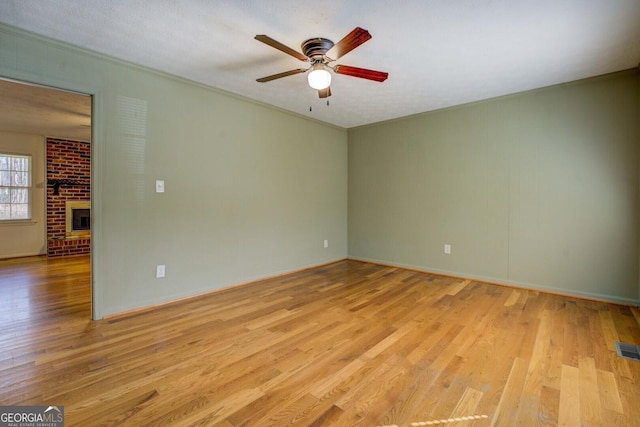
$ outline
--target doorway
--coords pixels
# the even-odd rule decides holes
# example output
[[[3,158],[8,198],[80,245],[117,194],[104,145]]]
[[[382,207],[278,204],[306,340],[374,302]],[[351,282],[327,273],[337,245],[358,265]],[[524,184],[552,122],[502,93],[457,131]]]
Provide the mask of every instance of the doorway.
[[[91,188],[92,96],[71,91],[13,80],[0,78],[0,154],[6,153],[17,156],[21,155],[30,160],[31,182],[29,188],[29,217],[25,219],[0,221],[0,260],[37,257],[50,259],[81,255],[91,264],[92,243],[89,232],[85,229],[82,233],[67,233],[64,206],[67,201],[82,202],[86,214],[86,205],[90,206]],[[93,282],[92,277],[87,284],[91,287]]]

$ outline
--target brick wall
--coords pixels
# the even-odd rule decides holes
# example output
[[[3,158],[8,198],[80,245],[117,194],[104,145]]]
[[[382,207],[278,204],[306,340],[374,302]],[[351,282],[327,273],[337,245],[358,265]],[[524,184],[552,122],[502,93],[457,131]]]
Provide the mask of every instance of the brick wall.
[[[49,257],[82,254],[90,253],[90,236],[66,236],[66,200],[73,200],[90,201],[90,143],[52,138],[47,138],[47,223],[48,253]],[[54,180],[65,180],[59,186],[57,195],[53,186]]]

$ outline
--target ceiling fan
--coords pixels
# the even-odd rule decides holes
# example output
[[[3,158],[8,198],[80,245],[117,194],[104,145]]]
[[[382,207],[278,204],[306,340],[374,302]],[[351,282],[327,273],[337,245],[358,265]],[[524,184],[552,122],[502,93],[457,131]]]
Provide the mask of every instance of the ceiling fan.
[[[372,38],[368,31],[358,26],[336,44],[325,38],[312,38],[302,43],[301,47],[303,54],[277,41],[266,35],[256,35],[255,39],[296,58],[302,61],[312,63],[309,68],[300,68],[260,78],[256,81],[262,83],[293,75],[311,71],[308,75],[309,86],[317,90],[320,98],[325,98],[331,96],[330,84],[331,76],[329,69],[336,73],[381,82],[387,79],[389,73],[344,65],[338,65],[330,66],[329,63],[333,62]]]

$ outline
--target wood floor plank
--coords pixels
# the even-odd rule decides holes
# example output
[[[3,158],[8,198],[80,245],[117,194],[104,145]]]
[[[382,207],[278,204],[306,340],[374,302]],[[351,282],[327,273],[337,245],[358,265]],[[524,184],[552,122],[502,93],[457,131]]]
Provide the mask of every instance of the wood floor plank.
[[[491,426],[511,425],[515,425],[515,418],[519,405],[526,376],[528,365],[526,360],[517,357],[513,362],[510,372],[503,390],[498,404],[493,413]]]
[[[462,396],[454,408],[449,417],[453,419],[477,414],[476,409],[483,396],[483,392],[469,387],[467,387],[464,392]]]
[[[633,426],[640,417],[640,363],[616,356],[615,340],[640,344],[640,313],[637,308],[567,297],[349,260],[264,280],[96,322],[90,320],[90,258],[36,258],[0,261],[0,405],[64,405],[67,426],[225,426],[389,426],[442,425],[478,427],[491,426]]]
[[[623,410],[616,381],[615,376],[612,372],[599,370],[597,372],[597,377],[599,394],[602,405],[605,409],[617,412],[617,413],[622,414]]]
[[[579,362],[579,379],[580,401],[580,418],[584,424],[595,426],[604,426],[601,405],[600,393],[598,383],[596,366],[593,358],[581,356]]]
[[[581,410],[579,372],[579,368],[568,365],[563,365],[562,370],[561,388],[560,395],[558,422],[558,426],[580,427],[582,423],[581,420]]]
[[[558,415],[560,396],[560,388],[555,389],[547,386],[542,386],[540,393],[540,400],[539,411],[535,425],[544,426],[558,426]]]

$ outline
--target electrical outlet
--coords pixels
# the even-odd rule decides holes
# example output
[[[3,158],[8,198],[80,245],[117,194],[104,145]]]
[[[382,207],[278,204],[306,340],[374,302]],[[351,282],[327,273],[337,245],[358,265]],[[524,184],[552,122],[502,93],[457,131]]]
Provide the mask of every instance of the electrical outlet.
[[[323,242],[324,248],[328,248],[329,245],[328,240],[324,240],[324,244]]]
[[[157,265],[156,268],[156,278],[164,278],[165,276],[165,265]]]
[[[451,245],[449,244],[444,244],[444,253],[447,254],[451,254]]]

